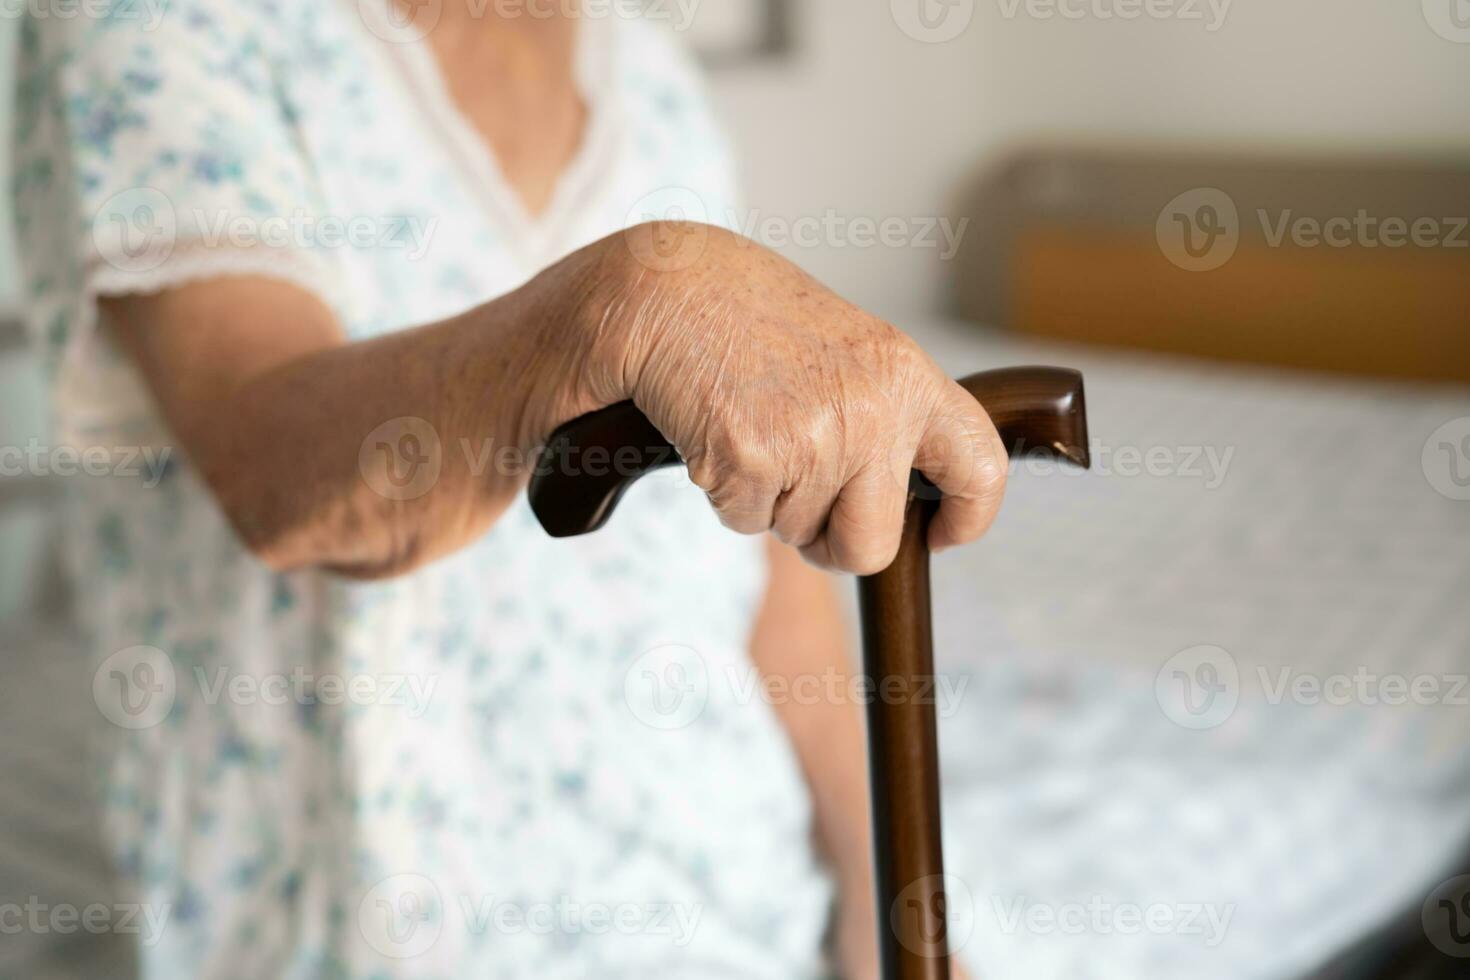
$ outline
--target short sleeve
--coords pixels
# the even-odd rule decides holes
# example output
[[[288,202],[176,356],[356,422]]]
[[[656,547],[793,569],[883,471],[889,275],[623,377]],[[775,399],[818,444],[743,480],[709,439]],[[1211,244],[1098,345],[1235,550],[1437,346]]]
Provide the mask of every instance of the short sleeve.
[[[289,71],[288,28],[267,20],[265,0],[171,0],[166,4],[105,4],[101,14],[66,18],[29,14],[21,23],[14,140],[13,195],[28,319],[53,386],[60,434],[85,442],[149,412],[138,376],[96,330],[98,297],[158,290],[190,280],[230,274],[267,275],[298,283],[333,305],[339,274],[328,257],[304,244],[298,230],[321,211],[320,196],[293,120],[292,103],[282,80]]]

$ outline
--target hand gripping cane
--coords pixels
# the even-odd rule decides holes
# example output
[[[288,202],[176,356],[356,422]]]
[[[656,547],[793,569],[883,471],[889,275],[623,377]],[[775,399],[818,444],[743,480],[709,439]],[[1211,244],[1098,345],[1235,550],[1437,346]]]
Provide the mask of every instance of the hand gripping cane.
[[[932,690],[933,666],[927,529],[938,502],[935,489],[916,476],[906,510],[900,550],[889,568],[858,580],[865,667],[872,688],[867,717],[874,856],[881,964],[884,980],[948,980],[950,973],[945,912],[936,718],[932,697],[884,698],[881,692]],[[594,532],[606,522],[626,488],[646,472],[680,462],[676,451],[630,401],[570,421],[554,432],[543,452],[529,487],[530,506],[547,532],[558,538]],[[1011,454],[1046,453],[1085,468],[1090,464],[1082,378],[1076,371],[1046,367],[1021,367],[978,373],[959,382],[983,405]],[[558,466],[557,460],[604,460],[608,465]]]

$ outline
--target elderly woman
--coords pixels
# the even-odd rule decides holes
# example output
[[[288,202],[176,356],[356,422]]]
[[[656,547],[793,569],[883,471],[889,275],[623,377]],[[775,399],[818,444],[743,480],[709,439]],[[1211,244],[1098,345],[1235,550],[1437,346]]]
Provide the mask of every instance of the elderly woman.
[[[457,0],[176,0],[24,22],[16,171],[17,213],[33,324],[52,373],[60,438],[82,445],[173,450],[163,481],[93,480],[76,490],[68,523],[76,598],[96,639],[98,704],[114,723],[101,747],[107,842],[127,891],[165,924],[137,944],[146,977],[809,977],[826,970],[824,936],[843,976],[875,974],[860,716],[842,684],[822,683],[817,699],[768,695],[847,671],[839,614],[822,568],[876,571],[895,554],[911,465],[948,492],[931,538],[940,547],[980,536],[999,504],[1005,456],[984,413],[899,331],[845,303],[775,255],[710,224],[641,219],[725,215],[732,205],[731,166],[688,63],[654,26],[605,13]],[[555,542],[540,532],[524,502],[525,462],[559,423],[630,398],[681,451],[689,477],[641,484],[600,535]]]

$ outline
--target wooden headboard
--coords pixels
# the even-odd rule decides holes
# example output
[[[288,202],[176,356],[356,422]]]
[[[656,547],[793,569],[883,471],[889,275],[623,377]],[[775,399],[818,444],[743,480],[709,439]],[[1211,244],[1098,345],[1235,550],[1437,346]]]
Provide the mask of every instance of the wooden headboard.
[[[1047,337],[1232,360],[1386,377],[1470,381],[1470,164],[1272,160],[1057,149],[1023,152],[981,175],[961,207],[970,220],[953,275],[956,310],[967,318]]]

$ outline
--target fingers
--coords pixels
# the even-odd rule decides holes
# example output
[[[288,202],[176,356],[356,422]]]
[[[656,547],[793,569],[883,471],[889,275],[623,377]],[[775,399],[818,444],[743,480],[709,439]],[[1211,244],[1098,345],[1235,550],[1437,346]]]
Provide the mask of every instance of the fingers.
[[[817,565],[861,575],[874,574],[890,565],[899,549],[907,497],[907,485],[896,478],[886,465],[876,461],[868,464],[843,486],[828,512],[825,527],[807,543],[798,545],[804,558]]]
[[[762,534],[772,527],[774,506],[780,493],[781,480],[772,460],[751,458],[731,448],[721,452],[701,451],[686,459],[691,480],[704,491],[722,523],[730,529],[743,534]]]
[[[935,551],[972,541],[982,536],[994,521],[1004,495],[1008,465],[1008,455],[990,419],[973,398],[956,385],[956,396],[948,399],[947,408],[928,419],[913,465],[943,493],[943,501],[929,528],[929,546]]]
[[[865,426],[861,442],[866,460],[845,479],[842,444],[848,439],[827,435],[809,440],[806,452],[776,452],[768,441],[721,440],[718,451],[706,451],[689,460],[691,477],[707,493],[723,524],[739,533],[752,534],[773,530],[779,539],[799,549],[805,558],[818,566],[861,575],[877,573],[890,565],[899,548],[908,493],[909,469],[918,469],[944,496],[929,529],[929,547],[937,550],[978,539],[992,524],[1004,495],[1008,458],[992,422],[971,396],[955,384],[935,411],[905,435],[887,425]],[[892,452],[883,452],[882,443],[892,444]]]
[[[917,443],[900,439],[891,454],[876,453],[835,493],[816,480],[782,495],[774,507],[775,529],[780,539],[798,547],[807,560],[822,567],[863,575],[876,573],[890,565],[899,548],[909,489],[909,469],[918,469],[944,496],[929,529],[929,546],[936,550],[978,539],[992,524],[1004,495],[1008,458],[992,422],[971,396],[956,385],[943,405],[917,428]]]
[[[706,492],[722,523],[730,529],[742,534],[756,534],[763,533],[772,528],[774,507],[779,494],[777,483],[755,476],[725,482]]]

